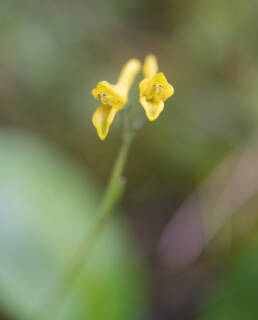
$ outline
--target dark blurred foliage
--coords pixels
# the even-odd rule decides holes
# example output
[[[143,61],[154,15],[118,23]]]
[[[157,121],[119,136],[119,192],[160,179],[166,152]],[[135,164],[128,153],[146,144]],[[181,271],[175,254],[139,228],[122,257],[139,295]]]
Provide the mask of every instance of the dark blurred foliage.
[[[130,153],[126,170],[128,181],[127,192],[122,207],[130,231],[138,247],[150,278],[150,319],[160,320],[171,319],[235,319],[257,318],[258,310],[254,301],[248,298],[256,296],[258,275],[255,270],[257,234],[255,218],[250,228],[239,236],[232,225],[233,213],[207,242],[194,262],[176,271],[158,253],[158,247],[164,231],[188,196],[206,179],[215,174],[218,166],[236,150],[242,150],[255,135],[258,119],[258,76],[257,53],[258,4],[256,0],[181,1],[177,0],[133,0],[87,1],[77,0],[33,1],[0,1],[0,123],[2,127],[25,130],[45,140],[54,148],[73,158],[89,173],[100,189],[104,190],[114,159],[120,145],[121,123],[119,114],[105,142],[99,141],[91,121],[92,114],[98,105],[91,95],[91,91],[99,80],[115,81],[122,65],[130,57],[144,58],[146,54],[153,53],[157,56],[161,70],[175,88],[175,95],[166,102],[165,110],[157,121],[147,124],[138,132]],[[143,112],[137,101],[137,85],[130,100]],[[213,198],[214,188],[200,194],[204,199]],[[257,210],[257,206],[253,205],[252,209],[244,207],[238,217]],[[226,175],[220,187],[222,191],[230,178]],[[234,202],[238,197],[237,191],[230,200]],[[191,228],[184,234],[191,239]],[[237,155],[235,162],[230,163],[229,168],[237,163]],[[216,203],[206,210],[214,210]],[[256,199],[256,188],[251,197]]]

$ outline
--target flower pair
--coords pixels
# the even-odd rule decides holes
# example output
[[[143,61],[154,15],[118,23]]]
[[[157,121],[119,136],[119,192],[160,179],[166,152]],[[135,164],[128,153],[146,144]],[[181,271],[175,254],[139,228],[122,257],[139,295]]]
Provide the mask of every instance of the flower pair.
[[[116,114],[119,110],[123,109],[127,102],[130,88],[135,78],[140,71],[141,65],[140,61],[136,59],[130,59],[122,69],[116,85],[112,85],[106,81],[100,81],[92,92],[93,96],[102,103],[95,112],[92,119],[93,124],[97,130],[98,135],[101,140],[105,139]],[[151,55],[146,57],[143,68],[145,79],[141,81],[139,85],[140,91],[140,102],[145,111],[148,118],[151,121],[156,120],[164,108],[164,103],[169,97],[173,95],[174,91],[173,87],[168,82],[165,76],[162,72],[158,73],[158,65],[155,56]]]

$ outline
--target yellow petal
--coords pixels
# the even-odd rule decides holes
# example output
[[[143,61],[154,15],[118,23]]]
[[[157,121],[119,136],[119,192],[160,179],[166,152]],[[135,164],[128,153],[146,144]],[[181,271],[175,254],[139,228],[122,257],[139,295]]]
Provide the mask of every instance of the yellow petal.
[[[109,129],[113,121],[116,114],[117,110],[108,105],[104,104],[103,104],[98,107],[98,108],[93,115],[92,120],[93,124],[95,127],[97,131],[98,135],[101,140],[105,139],[109,131]]]
[[[144,65],[143,68],[143,72],[145,77],[147,78],[151,78],[157,73],[158,69],[158,65],[156,57],[153,55],[148,55],[145,59]]]
[[[168,84],[168,85],[165,89],[165,96],[166,94],[165,100],[166,100],[174,94],[174,89],[172,85]]]
[[[164,90],[164,94],[163,99],[165,101],[174,94],[174,90],[173,86],[169,84],[165,76],[161,71],[160,73],[156,74],[152,79],[154,83],[157,83],[163,86]]]
[[[106,104],[111,106],[117,110],[117,111],[123,108],[126,102],[127,102],[127,98],[124,96],[117,90],[115,85],[112,85],[106,81],[102,81],[97,84],[96,88],[92,90],[92,95],[103,104]]]
[[[145,95],[147,92],[151,87],[153,83],[154,82],[150,79],[145,79],[141,81],[139,85],[140,91],[140,95]]]
[[[127,96],[130,88],[136,76],[139,72],[141,67],[141,64],[139,60],[137,59],[130,59],[124,66],[121,71],[116,87],[121,93],[122,95]]]
[[[161,112],[163,111],[164,107],[164,103],[162,100],[158,102],[153,102],[147,101],[145,96],[143,96],[140,98],[140,102],[141,104],[145,110],[147,117],[150,121],[153,121],[158,118]]]
[[[161,71],[160,73],[158,73],[152,78],[154,82],[159,84],[163,86],[164,87],[166,87],[168,84],[168,82],[165,76]]]

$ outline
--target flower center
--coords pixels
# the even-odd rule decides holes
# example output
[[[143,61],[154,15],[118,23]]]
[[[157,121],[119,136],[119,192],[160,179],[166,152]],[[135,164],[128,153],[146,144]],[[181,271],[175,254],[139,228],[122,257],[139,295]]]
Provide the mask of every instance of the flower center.
[[[162,99],[164,88],[161,84],[153,84],[149,90],[148,94],[146,96],[147,100],[154,102],[159,101]]]
[[[107,94],[105,93],[99,93],[98,96],[98,100],[103,104],[108,104],[109,99],[108,98]]]

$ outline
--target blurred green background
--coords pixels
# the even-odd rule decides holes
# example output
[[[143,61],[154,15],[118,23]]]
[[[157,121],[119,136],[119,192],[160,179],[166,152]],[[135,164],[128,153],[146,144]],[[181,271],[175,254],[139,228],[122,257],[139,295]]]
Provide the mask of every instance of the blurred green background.
[[[105,80],[115,83],[121,67],[130,57],[143,58],[153,52],[158,58],[160,69],[175,88],[175,95],[166,102],[165,109],[157,121],[145,124],[138,132],[132,146],[125,172],[128,182],[125,197],[115,217],[106,229],[80,279],[64,303],[50,319],[144,319],[148,320],[189,319],[258,319],[256,299],[258,292],[258,235],[257,231],[258,151],[257,137],[258,111],[258,70],[257,55],[258,1],[222,0],[213,1],[145,0],[73,1],[1,0],[0,6],[0,319],[27,319],[38,306],[65,269],[84,234],[89,228],[121,142],[121,114],[117,117],[106,140],[101,143],[91,122],[91,117],[98,104],[90,94],[98,81]],[[130,99],[137,97],[137,85]],[[139,115],[145,114],[138,103]]]

